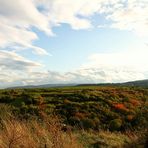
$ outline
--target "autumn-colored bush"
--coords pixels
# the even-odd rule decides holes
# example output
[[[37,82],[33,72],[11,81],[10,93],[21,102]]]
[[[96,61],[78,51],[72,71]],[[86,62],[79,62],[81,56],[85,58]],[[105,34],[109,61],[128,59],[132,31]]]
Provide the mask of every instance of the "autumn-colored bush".
[[[134,115],[127,115],[127,119],[128,121],[132,121],[134,119]]]
[[[134,99],[130,99],[130,103],[134,106],[139,106],[140,104],[140,102],[139,101]]]
[[[124,104],[120,103],[116,103],[113,105],[115,109],[119,110],[128,111],[128,110],[125,106]]]

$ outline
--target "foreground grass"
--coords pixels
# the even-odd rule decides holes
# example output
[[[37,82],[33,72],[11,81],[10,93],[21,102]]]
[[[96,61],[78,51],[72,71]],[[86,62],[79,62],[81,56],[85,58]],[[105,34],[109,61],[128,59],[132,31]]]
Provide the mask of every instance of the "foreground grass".
[[[65,132],[63,132],[58,120],[57,117],[52,118],[52,122],[50,117],[50,120],[42,122],[36,120],[22,121],[19,120],[11,117],[5,120],[1,120],[0,137],[0,147],[3,148],[29,148],[55,148],[79,148],[83,146],[79,143],[78,142],[77,137],[69,131]]]
[[[9,115],[10,116],[4,119],[5,120],[1,119],[0,124],[0,148],[84,148],[82,147],[91,148],[126,148],[130,147],[137,148],[141,147],[142,148],[146,147],[146,143],[145,138],[146,138],[142,132],[138,133],[134,132],[130,132],[124,133],[118,132],[102,131],[98,132],[92,131],[86,131],[82,129],[78,130],[72,130],[68,128],[63,129],[63,125],[61,124],[59,119],[55,116],[46,116],[41,120],[32,119],[25,121],[27,120],[20,120],[14,117]]]

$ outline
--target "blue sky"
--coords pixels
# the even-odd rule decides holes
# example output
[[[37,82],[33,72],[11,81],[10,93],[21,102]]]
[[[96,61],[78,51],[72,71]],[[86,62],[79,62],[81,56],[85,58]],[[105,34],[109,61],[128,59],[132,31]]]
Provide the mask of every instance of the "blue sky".
[[[127,49],[130,45],[135,44],[136,41],[139,40],[134,34],[128,31],[121,31],[116,29],[102,28],[95,28],[91,30],[80,30],[76,31],[71,29],[69,25],[63,24],[59,27],[57,27],[53,28],[53,30],[56,35],[55,37],[49,37],[45,34],[41,32],[37,31],[35,32],[38,34],[39,40],[35,41],[35,45],[43,48],[47,50],[52,56],[47,56],[43,57],[43,61],[46,66],[47,69],[50,69],[58,71],[66,71],[64,72],[71,70],[80,66],[80,64],[84,63],[91,54],[98,53],[109,53],[123,51]],[[34,57],[37,59],[38,61],[38,57]],[[31,54],[31,59],[33,58]]]
[[[0,88],[19,85],[36,85],[48,83],[93,83],[116,82],[122,82],[143,79],[148,79],[148,62],[147,58],[148,50],[148,0],[94,0],[93,2],[89,0],[39,0],[24,0],[20,1],[8,0],[4,1],[0,0],[0,72]]]

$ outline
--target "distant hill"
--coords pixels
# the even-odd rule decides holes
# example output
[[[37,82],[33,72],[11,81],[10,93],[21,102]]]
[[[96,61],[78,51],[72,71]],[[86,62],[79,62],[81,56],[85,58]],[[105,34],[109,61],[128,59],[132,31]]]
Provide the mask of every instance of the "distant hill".
[[[135,86],[144,87],[148,87],[148,79],[146,80],[133,81],[124,83],[121,84],[125,85],[130,86]]]
[[[76,84],[44,84],[42,85],[30,85],[20,86],[10,87],[7,89],[11,89],[22,88],[46,88],[57,87],[61,87],[72,86],[76,86]]]
[[[87,86],[91,85],[100,86],[129,86],[142,87],[148,87],[148,79],[144,80],[132,81],[129,82],[117,83],[107,83],[93,84],[79,84],[79,86]]]
[[[129,82],[119,83],[104,83],[92,84],[94,83],[90,84],[91,83],[85,84],[77,84],[73,83],[69,84],[52,84],[36,85],[29,85],[23,86],[9,87],[8,89],[23,88],[44,88],[59,87],[74,86],[129,86],[144,87],[148,87],[148,79],[144,80],[132,81]]]

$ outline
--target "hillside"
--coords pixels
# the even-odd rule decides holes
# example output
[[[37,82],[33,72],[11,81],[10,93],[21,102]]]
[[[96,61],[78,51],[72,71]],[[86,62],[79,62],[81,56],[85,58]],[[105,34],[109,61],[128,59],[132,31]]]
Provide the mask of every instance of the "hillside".
[[[96,129],[101,128],[109,128],[111,122],[117,119],[121,124],[119,128],[115,129],[123,130],[132,126],[137,126],[144,123],[140,123],[139,119],[143,111],[144,118],[147,122],[145,114],[146,112],[145,108],[147,106],[148,90],[140,88],[121,87],[101,86],[85,86],[81,87],[76,86],[74,87],[50,88],[26,89],[1,90],[0,95],[0,103],[5,103],[5,104],[13,106],[14,110],[17,110],[23,116],[31,116],[32,114],[37,115],[39,114],[39,104],[43,104],[44,107],[47,113],[55,113],[59,115],[64,119],[64,123],[74,126],[76,124],[80,126],[81,124],[83,127],[83,123],[87,122],[90,124],[85,127],[85,123],[83,128],[92,128]]]
[[[80,84],[77,86],[126,86],[129,87],[127,86],[140,87],[146,87],[147,89],[148,85],[148,80],[139,80],[137,81],[132,81],[120,83],[104,83],[90,84]]]
[[[144,87],[148,87],[148,80],[138,80],[140,81],[135,81],[123,83],[123,85],[132,86]]]

